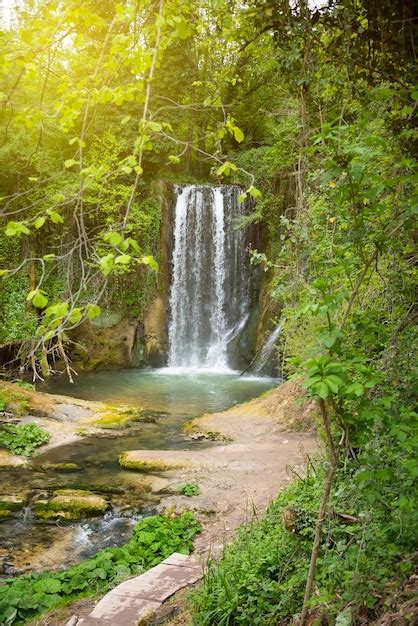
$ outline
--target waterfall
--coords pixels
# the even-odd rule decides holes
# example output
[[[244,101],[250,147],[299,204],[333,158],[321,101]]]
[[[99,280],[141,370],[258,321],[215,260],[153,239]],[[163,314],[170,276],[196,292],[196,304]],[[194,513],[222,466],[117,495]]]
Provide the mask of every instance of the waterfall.
[[[278,325],[267,337],[262,348],[258,357],[257,358],[253,368],[257,373],[261,372],[269,365],[277,339],[281,332],[283,326]]]
[[[197,186],[176,187],[176,198],[174,228],[174,245],[172,261],[172,279],[169,303],[170,313],[168,332],[168,367],[173,368],[226,371],[234,366],[231,346],[232,342],[243,330],[249,317],[249,261],[245,243],[245,231],[235,227],[246,209],[245,203],[239,205],[237,200],[240,190],[237,186],[214,187],[203,185]]]

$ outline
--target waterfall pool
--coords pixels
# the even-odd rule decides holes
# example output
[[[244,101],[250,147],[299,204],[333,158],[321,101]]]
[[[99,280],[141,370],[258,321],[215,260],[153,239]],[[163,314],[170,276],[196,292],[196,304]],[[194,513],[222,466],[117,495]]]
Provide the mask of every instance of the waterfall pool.
[[[121,452],[132,449],[186,449],[213,444],[188,439],[183,432],[183,424],[194,417],[204,413],[221,411],[248,400],[277,385],[277,379],[253,376],[241,376],[236,372],[181,371],[164,368],[158,370],[136,369],[80,373],[72,385],[63,376],[52,379],[49,383],[39,386],[39,390],[118,405],[130,405],[142,409],[151,419],[121,432],[104,431],[104,437],[86,437],[74,443],[54,448],[35,457],[31,468],[3,471],[1,475],[4,493],[24,493],[30,501],[60,488],[72,488],[111,491],[112,509],[105,516],[70,524],[41,522],[34,519],[30,506],[26,507],[19,518],[2,522],[0,526],[0,576],[66,566],[94,553],[101,548],[125,542],[131,535],[132,526],[142,517],[153,513],[159,500],[159,493],[149,493],[146,486],[151,476],[120,469],[117,460]],[[46,472],[41,466],[53,463],[77,463],[78,471]]]

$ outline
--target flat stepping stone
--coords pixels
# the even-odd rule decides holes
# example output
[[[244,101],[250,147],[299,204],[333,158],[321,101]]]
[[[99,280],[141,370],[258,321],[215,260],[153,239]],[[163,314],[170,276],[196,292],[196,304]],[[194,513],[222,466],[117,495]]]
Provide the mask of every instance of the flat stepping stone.
[[[158,565],[139,576],[130,579],[120,584],[102,598],[87,618],[76,621],[77,626],[136,626],[143,620],[150,617],[160,606],[164,601],[179,590],[198,581],[203,575],[202,566],[195,558],[177,553],[174,553]]]

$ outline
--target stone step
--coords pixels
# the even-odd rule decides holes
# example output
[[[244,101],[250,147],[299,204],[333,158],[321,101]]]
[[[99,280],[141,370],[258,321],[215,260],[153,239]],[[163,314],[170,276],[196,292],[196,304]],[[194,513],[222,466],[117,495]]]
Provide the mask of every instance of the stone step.
[[[164,601],[179,590],[198,581],[203,575],[202,566],[195,558],[177,553],[174,553],[158,565],[139,576],[130,579],[120,584],[103,597],[98,603],[88,617],[77,621],[75,626],[136,626],[149,617],[156,611]]]

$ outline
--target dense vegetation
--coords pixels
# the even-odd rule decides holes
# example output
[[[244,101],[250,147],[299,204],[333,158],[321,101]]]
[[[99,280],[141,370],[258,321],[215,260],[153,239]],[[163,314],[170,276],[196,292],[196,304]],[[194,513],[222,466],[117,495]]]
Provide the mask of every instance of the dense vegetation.
[[[130,576],[139,574],[156,565],[176,551],[187,555],[193,548],[192,539],[199,532],[200,526],[191,513],[185,513],[175,519],[161,516],[147,517],[134,527],[132,539],[122,547],[104,549],[91,558],[63,571],[26,575],[4,581],[0,589],[0,619],[2,624],[22,623],[40,613],[64,604],[77,597],[86,597],[103,592],[115,586]]]
[[[165,192],[160,180],[224,180],[242,184],[242,197],[253,196],[255,205],[251,219],[265,225],[266,250],[252,252],[252,262],[265,268],[270,298],[279,305],[284,326],[281,349],[286,373],[300,378],[310,396],[318,402],[326,459],[277,500],[262,523],[245,528],[220,565],[212,569],[195,603],[195,621],[204,624],[290,623],[296,614],[301,623],[369,623],[381,614],[414,572],[414,530],[416,526],[416,415],[413,411],[416,347],[414,224],[417,197],[416,150],[417,77],[415,71],[417,18],[412,1],[339,0],[314,8],[304,0],[290,4],[287,0],[118,2],[78,3],[73,0],[43,0],[25,3],[15,26],[2,32],[2,45],[6,51],[0,67],[3,141],[0,151],[4,230],[0,237],[2,263],[1,342],[26,341],[23,359],[35,372],[46,371],[54,354],[65,360],[67,330],[99,315],[102,303],[121,302],[141,315],[149,290],[157,289],[152,272],[157,270],[160,196]],[[290,532],[280,517],[285,506],[294,522]],[[131,284],[139,286],[142,296],[133,303]]]

